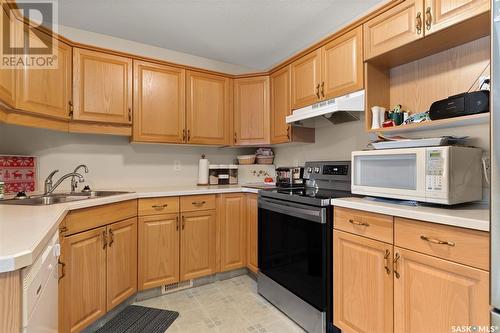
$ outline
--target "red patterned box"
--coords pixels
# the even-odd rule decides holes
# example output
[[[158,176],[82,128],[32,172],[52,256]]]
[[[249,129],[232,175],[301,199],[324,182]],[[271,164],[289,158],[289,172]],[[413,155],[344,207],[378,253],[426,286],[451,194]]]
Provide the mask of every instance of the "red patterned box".
[[[5,182],[5,194],[16,193],[20,191],[35,192],[37,188],[37,158],[32,156],[18,156],[0,155],[0,180]]]

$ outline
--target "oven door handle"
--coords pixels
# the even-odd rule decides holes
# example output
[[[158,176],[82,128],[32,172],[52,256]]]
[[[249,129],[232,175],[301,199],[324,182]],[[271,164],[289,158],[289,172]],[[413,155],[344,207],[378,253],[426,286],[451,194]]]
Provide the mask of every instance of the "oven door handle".
[[[296,206],[291,204],[283,203],[276,203],[261,199],[259,202],[259,208],[288,215],[315,222],[320,223],[326,223],[326,209],[324,208],[309,207],[305,208]]]

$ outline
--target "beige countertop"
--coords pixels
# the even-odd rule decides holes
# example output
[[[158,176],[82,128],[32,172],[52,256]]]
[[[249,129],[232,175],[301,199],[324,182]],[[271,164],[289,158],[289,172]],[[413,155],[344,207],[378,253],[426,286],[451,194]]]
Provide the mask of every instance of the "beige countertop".
[[[484,231],[490,231],[489,206],[485,204],[468,204],[458,205],[448,208],[424,206],[409,206],[363,198],[351,197],[347,198],[332,199],[331,203],[334,206],[349,208],[411,219],[412,219],[465,228]]]
[[[107,197],[76,201],[45,206],[0,205],[0,273],[19,269],[31,265],[37,257],[43,251],[45,246],[54,233],[57,232],[59,223],[63,220],[67,212],[71,210],[96,206],[133,199],[166,196],[177,196],[203,194],[232,193],[240,192],[257,193],[258,189],[246,187],[239,185],[205,186],[176,186],[152,188],[124,188],[120,189],[134,192]]]

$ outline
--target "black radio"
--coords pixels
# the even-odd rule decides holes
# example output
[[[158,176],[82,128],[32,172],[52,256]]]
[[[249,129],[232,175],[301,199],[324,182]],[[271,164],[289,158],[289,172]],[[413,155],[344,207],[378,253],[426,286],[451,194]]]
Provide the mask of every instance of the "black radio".
[[[429,116],[431,120],[443,119],[489,112],[489,91],[484,90],[474,92],[464,93],[448,97],[449,98],[432,103],[429,112]]]

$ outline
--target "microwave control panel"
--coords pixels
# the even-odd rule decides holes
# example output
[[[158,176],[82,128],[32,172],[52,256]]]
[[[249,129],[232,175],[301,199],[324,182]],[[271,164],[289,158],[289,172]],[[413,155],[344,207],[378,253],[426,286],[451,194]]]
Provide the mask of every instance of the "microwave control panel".
[[[427,155],[426,180],[426,189],[430,191],[439,191],[443,190],[444,158],[442,150],[431,150],[433,149],[427,151]]]

